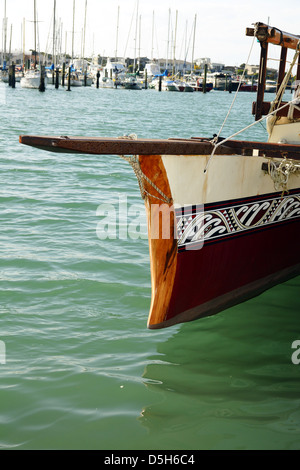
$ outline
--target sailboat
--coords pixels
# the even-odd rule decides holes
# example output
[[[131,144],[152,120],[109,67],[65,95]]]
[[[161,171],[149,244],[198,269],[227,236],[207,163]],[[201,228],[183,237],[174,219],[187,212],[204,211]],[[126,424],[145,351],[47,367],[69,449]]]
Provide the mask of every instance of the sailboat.
[[[41,84],[41,77],[42,71],[38,69],[33,69],[26,71],[24,75],[20,80],[20,84],[22,88],[26,88],[39,89]],[[48,77],[44,76],[44,82],[45,88],[47,85],[47,78]]]
[[[300,274],[300,256],[298,235],[300,231],[300,112],[299,108],[300,88],[296,88],[294,96],[287,103],[281,100],[294,66],[298,63],[300,52],[300,36],[287,33],[263,23],[256,23],[253,28],[247,28],[246,35],[258,41],[261,51],[259,80],[256,100],[251,108],[256,120],[227,138],[221,138],[220,134],[213,137],[202,137],[158,139],[139,139],[134,136],[126,136],[122,138],[86,137],[20,136],[21,143],[49,151],[90,154],[109,154],[120,155],[130,163],[138,180],[148,219],[148,231],[152,288],[152,296],[147,326],[152,329],[161,328],[215,314],[246,300],[279,283]],[[271,103],[264,101],[268,48],[268,44],[274,44],[281,48],[281,58],[279,67],[276,96]],[[268,138],[264,141],[234,140],[237,135],[266,119]],[[287,50],[295,53],[291,65],[287,63]],[[297,80],[300,80],[300,68],[297,67]]]
[[[38,68],[37,63],[37,29],[36,6],[36,0],[34,0],[34,44],[34,64],[32,68],[25,72],[24,76],[21,78],[20,83],[21,87],[23,88],[42,89],[41,86],[47,87],[47,77],[44,70],[42,68],[40,63]],[[38,61],[40,62],[40,57]]]
[[[6,6],[6,0],[4,2],[4,13],[2,29],[3,29],[2,34],[2,55],[0,75],[0,80],[6,83],[8,82],[8,72],[6,60],[7,60],[6,48],[7,32],[7,27]]]

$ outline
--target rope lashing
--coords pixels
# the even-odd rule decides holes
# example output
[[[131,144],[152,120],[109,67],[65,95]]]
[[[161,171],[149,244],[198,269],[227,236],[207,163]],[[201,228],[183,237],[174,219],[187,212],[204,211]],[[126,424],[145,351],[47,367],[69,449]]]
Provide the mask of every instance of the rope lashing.
[[[237,132],[226,138],[218,142],[216,141],[216,137],[212,140],[211,141],[214,147],[204,170],[204,173],[206,173],[211,160],[213,157],[217,149],[220,145],[223,145],[234,137],[240,134],[246,130],[259,123],[278,112],[280,110],[294,103],[299,101],[299,98],[296,98],[271,112],[269,114],[254,122]]]
[[[295,160],[287,159],[285,156],[278,166],[272,159],[269,159],[268,164],[268,173],[273,181],[274,183],[274,187],[276,191],[282,190],[284,195],[286,191],[288,194],[288,186],[287,188],[289,178],[292,173],[300,172],[300,163],[293,161]]]
[[[140,165],[138,156],[136,155],[130,156],[120,155],[122,159],[128,162],[131,166],[137,178],[142,199],[146,199],[146,196],[159,200],[164,203],[171,204],[172,200],[165,195],[143,172]],[[161,198],[150,193],[145,189],[144,180],[159,194],[160,194]],[[137,140],[136,134],[128,134],[118,138],[121,139]]]

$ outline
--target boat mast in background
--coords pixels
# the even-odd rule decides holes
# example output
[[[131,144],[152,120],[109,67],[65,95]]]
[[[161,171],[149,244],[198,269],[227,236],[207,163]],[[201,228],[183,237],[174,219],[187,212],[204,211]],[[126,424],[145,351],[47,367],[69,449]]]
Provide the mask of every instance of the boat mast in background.
[[[194,67],[194,57],[195,41],[196,28],[197,18],[197,14],[195,14],[194,23],[193,40],[192,52],[191,69],[191,74],[193,73]]]
[[[118,47],[118,43],[119,27],[119,22],[120,10],[120,6],[118,6],[117,21],[116,36],[116,40],[115,57],[115,61],[117,62]]]
[[[176,44],[177,28],[178,14],[178,10],[176,10],[175,28],[174,36],[173,53],[173,76],[175,75],[176,69]]]
[[[85,0],[85,7],[84,24],[83,38],[82,53],[82,71],[84,74],[84,64],[85,48],[86,32],[86,28],[87,10],[87,0]]]
[[[138,25],[138,21],[139,5],[139,1],[137,0],[136,7],[136,21],[135,30],[134,47],[134,59],[133,72],[137,71],[136,70],[136,66],[137,48],[137,43]]]
[[[36,69],[37,65],[37,30],[37,26],[36,9],[36,0],[34,0],[34,69]]]
[[[74,60],[74,34],[75,18],[75,0],[73,0],[73,17],[72,34],[72,64]]]
[[[7,26],[6,7],[6,0],[4,0],[4,13],[3,24],[2,49],[2,63],[3,67],[6,61],[6,51],[7,33]]]
[[[170,34],[170,30],[171,18],[171,10],[169,7],[169,11],[168,26],[168,33],[167,44],[166,61],[165,68],[167,71],[168,67],[169,53]]]
[[[53,55],[52,59],[54,68],[55,70],[56,64],[56,53],[55,48],[56,30],[56,0],[54,0],[53,15]]]

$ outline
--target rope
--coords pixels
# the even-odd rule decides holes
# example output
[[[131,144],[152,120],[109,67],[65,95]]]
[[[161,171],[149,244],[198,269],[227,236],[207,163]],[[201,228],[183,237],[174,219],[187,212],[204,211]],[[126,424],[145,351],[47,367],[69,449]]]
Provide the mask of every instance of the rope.
[[[254,36],[252,43],[249,53],[247,61],[244,68],[243,73],[240,79],[239,84],[232,102],[227,114],[221,127],[218,133],[213,139],[217,141],[223,129],[230,114],[236,99],[238,95],[239,90],[244,79],[245,74],[246,72],[246,68],[249,62],[253,47],[255,38]]]
[[[229,137],[218,142],[218,139],[223,128],[228,118],[231,111],[239,90],[246,68],[246,64],[245,66],[243,74],[240,80],[239,86],[236,92],[235,96],[224,121],[218,134],[210,141],[214,146],[213,150],[211,154],[204,170],[204,173],[206,173],[211,160],[213,157],[217,148],[224,143],[229,140],[250,128],[254,125],[261,122],[271,116],[275,114],[280,110],[288,106],[292,106],[293,103],[299,103],[299,98],[296,98],[282,106],[274,110],[275,105],[281,104],[282,95],[287,83],[298,56],[300,52],[300,40],[297,45],[297,48],[292,62],[291,62],[289,70],[285,76],[278,91],[275,99],[271,106],[269,114],[265,116],[251,124],[247,126],[241,130],[233,134]],[[250,50],[247,62],[248,62],[250,57],[254,42],[255,37],[254,38]],[[275,118],[270,125],[274,126],[275,122]]]
[[[282,197],[285,192],[289,193],[287,186],[290,174],[300,172],[300,163],[296,163],[292,160],[285,157],[278,166],[272,159],[269,159],[268,166],[268,173],[274,182],[274,186],[276,191],[282,190]]]
[[[204,173],[206,173],[211,160],[213,157],[217,148],[221,145],[230,140],[234,137],[238,135],[246,130],[259,123],[266,119],[270,116],[274,115],[277,111],[281,110],[295,102],[298,102],[299,98],[296,98],[291,101],[290,102],[285,104],[279,108],[271,112],[267,115],[247,126],[239,131],[224,139],[217,143],[213,141],[210,142],[213,143],[214,147],[204,170]]]
[[[172,199],[168,198],[143,172],[141,169],[138,156],[137,155],[129,156],[120,155],[122,159],[128,162],[131,166],[137,178],[142,199],[145,199],[146,196],[154,198],[168,204],[172,203]],[[151,187],[161,195],[161,198],[150,193],[146,190],[144,184],[144,180],[151,185]],[[129,135],[124,135],[118,139],[126,139],[137,140],[136,134],[131,134]]]

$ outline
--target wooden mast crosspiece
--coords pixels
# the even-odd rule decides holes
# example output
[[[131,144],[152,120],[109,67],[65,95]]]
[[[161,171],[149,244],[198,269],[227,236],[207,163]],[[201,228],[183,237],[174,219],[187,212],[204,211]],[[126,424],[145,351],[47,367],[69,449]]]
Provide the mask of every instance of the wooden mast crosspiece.
[[[281,99],[287,82],[286,66],[287,49],[295,50],[294,58],[299,79],[299,36],[286,33],[262,23],[257,23],[254,28],[247,28],[246,35],[257,37],[261,47],[261,59],[257,99],[252,109],[257,121],[266,116],[268,136],[265,142],[225,139],[219,138],[218,143],[211,137],[192,137],[188,139],[130,139],[126,138],[54,136],[20,136],[20,143],[53,152],[78,153],[100,155],[127,155],[138,177],[147,215],[152,295],[148,321],[148,328],[161,328],[215,314],[246,300],[281,282],[300,274],[300,255],[297,236],[300,232],[300,116],[297,102],[282,103]],[[282,48],[275,104],[264,103],[264,95],[269,42]],[[161,224],[167,220],[169,236],[165,236]],[[282,250],[280,243],[284,240],[288,240]],[[211,165],[205,172],[209,160]]]

